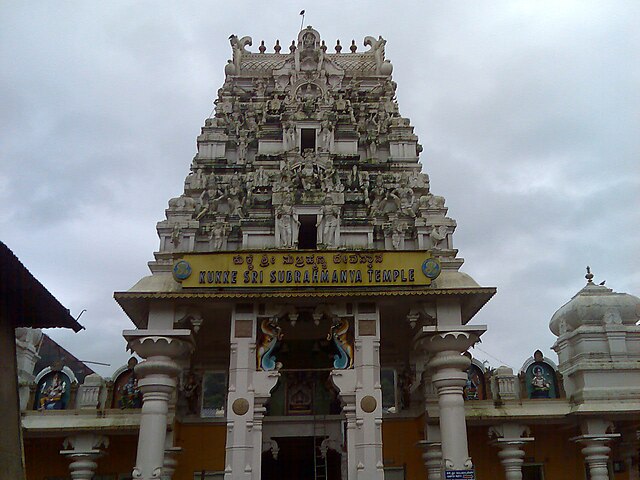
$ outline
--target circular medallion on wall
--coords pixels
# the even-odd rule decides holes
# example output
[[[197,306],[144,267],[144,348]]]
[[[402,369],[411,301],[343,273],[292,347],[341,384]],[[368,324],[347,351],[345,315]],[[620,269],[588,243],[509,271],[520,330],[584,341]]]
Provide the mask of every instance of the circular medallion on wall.
[[[374,412],[377,406],[377,402],[375,398],[372,396],[366,396],[361,399],[360,406],[362,410],[366,413],[370,413]]]
[[[232,409],[235,414],[240,416],[244,415],[248,412],[249,408],[249,404],[247,400],[244,398],[239,398],[234,401],[232,405]]]
[[[176,262],[173,268],[173,274],[174,278],[178,281],[186,280],[191,275],[192,271],[191,265],[185,260],[181,260]]]
[[[439,275],[441,271],[441,267],[439,263],[436,259],[432,258],[428,258],[423,262],[422,267],[422,271],[424,275],[428,278],[432,280],[436,279]]]

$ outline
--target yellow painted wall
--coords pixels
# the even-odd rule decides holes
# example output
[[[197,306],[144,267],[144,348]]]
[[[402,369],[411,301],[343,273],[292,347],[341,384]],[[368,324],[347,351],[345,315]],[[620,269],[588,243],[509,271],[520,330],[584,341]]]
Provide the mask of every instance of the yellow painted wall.
[[[222,424],[211,425],[201,424],[177,424],[174,439],[174,444],[184,450],[177,456],[178,466],[174,475],[174,480],[192,480],[194,472],[207,471],[224,471],[226,432],[226,426]]]
[[[48,477],[63,477],[70,478],[69,465],[70,461],[59,453],[62,448],[64,437],[53,437],[49,438],[25,438],[25,457],[27,480],[43,480]],[[110,443],[105,455],[97,460],[98,465],[96,474],[105,475],[130,474],[134,467],[137,445],[137,435],[108,436]]]
[[[525,461],[533,463],[544,463],[544,480],[585,480],[585,473],[584,458],[581,452],[581,446],[569,439],[580,434],[576,428],[560,425],[530,425],[531,433],[535,440],[525,446]],[[470,454],[476,468],[476,480],[501,480],[505,478],[503,468],[497,456],[499,448],[488,443],[488,427],[469,427],[468,432]],[[614,480],[628,480],[628,472],[616,474]],[[615,460],[619,458],[614,444],[611,458]]]
[[[545,480],[584,480],[584,462],[580,447],[569,439],[579,434],[577,429],[564,427],[560,425],[532,425],[531,430],[535,441],[525,447],[525,460],[544,464]],[[178,455],[178,466],[173,480],[192,480],[194,471],[222,471],[224,469],[226,425],[176,424],[175,443],[184,450]],[[386,467],[406,467],[406,480],[425,480],[426,473],[421,456],[423,450],[416,445],[422,438],[424,419],[420,417],[416,419],[384,419],[383,424],[383,458]],[[27,480],[43,480],[48,477],[69,477],[69,460],[59,455],[65,437],[25,438],[25,451]],[[470,453],[475,464],[477,480],[504,480],[504,472],[497,455],[498,447],[490,445],[487,434],[488,426],[468,428],[468,434]],[[106,455],[98,460],[97,474],[106,475],[130,473],[134,466],[137,446],[137,436],[131,435],[109,436],[110,444]],[[629,480],[628,472],[616,474],[614,480]],[[611,459],[621,459],[614,441]]]
[[[426,477],[426,470],[421,456],[423,451],[417,444],[423,437],[424,421],[422,416],[416,419],[384,419],[382,426],[383,446],[383,457],[385,467],[398,467],[405,466],[406,470],[406,480],[424,480]]]

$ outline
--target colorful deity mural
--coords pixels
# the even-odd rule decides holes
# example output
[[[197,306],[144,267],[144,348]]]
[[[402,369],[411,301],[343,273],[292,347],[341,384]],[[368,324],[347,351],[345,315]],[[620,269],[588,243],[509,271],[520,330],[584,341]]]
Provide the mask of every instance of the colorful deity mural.
[[[51,371],[42,378],[39,383],[37,388],[34,408],[38,410],[65,410],[69,402],[71,382],[68,376],[64,373],[60,371]]]
[[[114,392],[113,407],[123,409],[132,409],[141,408],[142,404],[142,394],[139,389],[137,379],[133,368],[128,368],[119,375],[114,383]]]
[[[528,397],[532,399],[543,398],[557,398],[558,396],[555,377],[555,373],[551,366],[544,362],[535,362],[526,370],[526,381]]]
[[[525,374],[525,379],[527,390],[528,398],[534,399],[543,398],[558,398],[558,391],[555,371],[545,360],[541,351],[537,350],[534,354],[533,358],[534,362],[527,367]]]
[[[337,369],[348,369],[353,367],[353,350],[354,352],[352,336],[349,331],[350,322],[346,318],[340,317],[336,317],[334,320],[329,333],[327,336],[327,340],[332,341],[337,352],[334,356],[333,366]]]
[[[258,339],[256,353],[258,370],[269,371],[278,369],[280,366],[276,360],[276,354],[281,344],[283,335],[279,326],[277,318],[265,318],[261,321],[258,335]]]
[[[486,399],[486,393],[484,373],[480,367],[472,363],[467,370],[467,381],[464,390],[464,396],[465,400],[482,400]]]

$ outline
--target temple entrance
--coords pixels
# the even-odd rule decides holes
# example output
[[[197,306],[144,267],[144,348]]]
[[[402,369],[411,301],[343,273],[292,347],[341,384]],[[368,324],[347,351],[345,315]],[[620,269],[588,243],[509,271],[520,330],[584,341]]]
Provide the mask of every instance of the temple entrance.
[[[320,449],[321,440],[319,436],[314,443],[314,437],[280,437],[274,439],[278,445],[277,459],[275,459],[271,451],[262,453],[262,480],[280,480],[284,479],[299,480],[341,480],[341,455],[333,450],[327,449],[326,458],[322,457]]]

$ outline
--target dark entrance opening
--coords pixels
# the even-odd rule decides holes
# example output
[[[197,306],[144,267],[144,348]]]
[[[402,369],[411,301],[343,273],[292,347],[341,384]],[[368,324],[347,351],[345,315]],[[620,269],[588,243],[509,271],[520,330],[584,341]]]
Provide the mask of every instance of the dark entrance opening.
[[[338,452],[328,449],[326,459],[321,457],[319,446],[322,440],[319,436],[314,444],[314,437],[279,437],[273,439],[277,442],[279,449],[276,461],[273,456],[271,451],[262,454],[262,480],[279,480],[283,479],[310,480],[322,479],[331,480],[341,480],[341,456]]]
[[[300,215],[298,219],[300,224],[298,239],[298,249],[317,249],[317,229],[316,225],[317,219],[317,215]]]
[[[316,129],[302,128],[301,131],[301,138],[300,136],[301,144],[301,153],[304,153],[305,150],[310,149],[315,152],[316,146]]]

